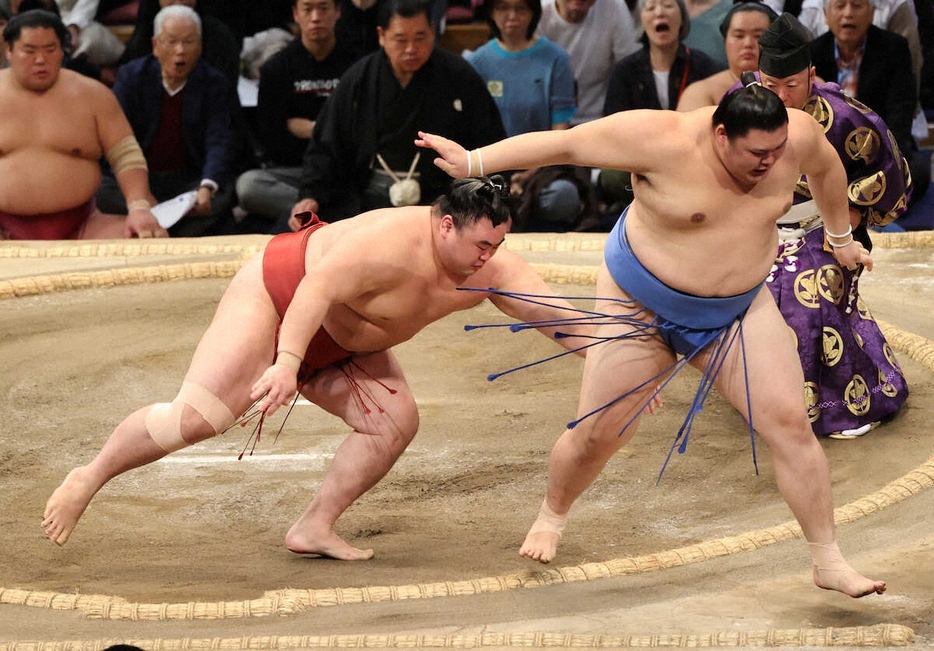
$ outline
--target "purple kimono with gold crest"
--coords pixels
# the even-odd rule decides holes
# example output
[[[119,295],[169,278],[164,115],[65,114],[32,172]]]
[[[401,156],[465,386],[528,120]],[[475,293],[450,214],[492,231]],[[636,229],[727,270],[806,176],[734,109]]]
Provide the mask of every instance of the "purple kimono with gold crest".
[[[824,230],[815,210],[797,215],[800,221],[780,224],[779,254],[766,281],[786,321],[794,331],[805,377],[805,392],[809,418],[817,436],[862,428],[892,415],[903,405],[909,390],[893,352],[858,292],[858,281],[863,268],[853,271],[840,267],[824,240]],[[822,125],[828,139],[838,152],[847,174],[849,204],[862,214],[861,222],[853,234],[867,249],[872,248],[866,227],[886,225],[905,211],[910,191],[910,176],[907,165],[884,121],[865,105],[844,95],[835,83],[816,83],[804,109]],[[795,191],[795,204],[811,199],[806,180],[803,176]]]

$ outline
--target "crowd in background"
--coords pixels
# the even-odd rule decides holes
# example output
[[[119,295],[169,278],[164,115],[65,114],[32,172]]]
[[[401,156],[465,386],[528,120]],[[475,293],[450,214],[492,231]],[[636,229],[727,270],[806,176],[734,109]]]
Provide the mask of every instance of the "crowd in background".
[[[280,232],[297,227],[296,214],[313,210],[325,221],[337,221],[368,209],[433,201],[446,188],[447,178],[412,143],[419,129],[450,137],[471,149],[521,132],[563,129],[622,110],[686,110],[717,103],[743,71],[758,69],[760,35],[783,11],[797,16],[812,38],[810,49],[818,79],[838,84],[845,95],[860,100],[884,120],[906,162],[913,184],[906,212],[886,229],[934,228],[934,211],[923,201],[931,173],[926,116],[934,112],[934,0],[768,0],[764,3],[711,0],[439,0],[278,0],[263,3],[221,0],[0,0],[0,25],[19,13],[38,8],[58,14],[66,28],[62,66],[111,86],[147,161],[151,201],[163,202],[190,190],[198,197],[189,214],[168,230],[172,236]],[[514,230],[539,231],[608,230],[632,197],[628,172],[559,166],[515,171],[511,180],[516,209]],[[126,214],[133,208],[113,167],[102,157],[102,176],[94,205],[105,213]],[[450,52],[441,47],[441,36],[455,21],[487,25],[490,39],[466,52]],[[188,7],[198,19],[171,12],[157,20],[159,13],[174,4]],[[9,66],[2,47],[0,65]]]

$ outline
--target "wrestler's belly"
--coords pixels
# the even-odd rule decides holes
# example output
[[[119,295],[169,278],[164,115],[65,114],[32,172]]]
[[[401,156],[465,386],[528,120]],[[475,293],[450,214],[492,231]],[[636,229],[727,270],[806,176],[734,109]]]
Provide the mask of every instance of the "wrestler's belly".
[[[728,297],[744,293],[762,282],[768,274],[778,250],[777,230],[773,224],[760,228],[748,227],[741,237],[727,229],[723,232],[713,228],[683,235],[676,231],[658,233],[641,231],[627,222],[627,232],[634,253],[643,266],[670,288],[689,294],[705,297]]]
[[[98,162],[66,155],[46,149],[30,148],[15,151],[0,157],[0,211],[21,215],[26,215],[55,212],[75,207],[89,200],[95,193],[100,183],[101,175]]]
[[[741,294],[762,283],[768,274],[777,252],[777,245],[754,255],[730,255],[726,252],[721,256],[710,258],[702,257],[698,260],[686,260],[682,258],[670,258],[650,256],[650,261],[642,260],[644,266],[669,287],[684,293],[704,297],[728,297]]]

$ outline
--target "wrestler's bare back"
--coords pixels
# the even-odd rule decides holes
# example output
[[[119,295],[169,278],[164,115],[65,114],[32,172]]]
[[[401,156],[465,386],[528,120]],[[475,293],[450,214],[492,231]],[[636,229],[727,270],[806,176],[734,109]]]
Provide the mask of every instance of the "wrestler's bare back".
[[[40,93],[27,90],[17,84],[11,69],[0,71],[0,115],[4,116],[0,124],[0,177],[5,180],[0,186],[0,211],[18,214],[33,214],[58,211],[79,205],[92,197],[100,182],[99,160],[104,150],[99,127],[115,110],[119,112],[119,105],[109,90],[100,83],[69,70],[61,70],[57,82],[47,91]]]

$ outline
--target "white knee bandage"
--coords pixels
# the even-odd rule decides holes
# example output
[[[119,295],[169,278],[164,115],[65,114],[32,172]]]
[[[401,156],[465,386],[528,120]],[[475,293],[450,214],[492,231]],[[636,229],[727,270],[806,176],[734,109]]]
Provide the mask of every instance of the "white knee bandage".
[[[212,428],[216,436],[234,423],[235,417],[222,401],[205,388],[197,384],[185,381],[173,403],[160,403],[153,406],[145,420],[147,431],[155,442],[167,452],[173,452],[192,444],[183,438],[181,431],[182,414],[185,404],[195,410]]]

